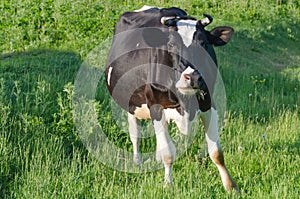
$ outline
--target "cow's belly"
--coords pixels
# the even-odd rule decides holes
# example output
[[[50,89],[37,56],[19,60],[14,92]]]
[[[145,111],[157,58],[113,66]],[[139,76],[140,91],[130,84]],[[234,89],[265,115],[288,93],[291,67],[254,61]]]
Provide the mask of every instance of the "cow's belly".
[[[147,105],[143,103],[141,107],[136,107],[136,108],[133,115],[137,118],[139,119],[143,119],[147,120],[151,119],[150,112],[150,111]],[[164,113],[166,118],[166,120],[168,123],[172,121],[176,121],[181,120],[183,116],[178,113],[177,109],[167,108],[168,109],[164,109]]]
[[[182,115],[174,108],[166,108],[168,109],[164,109],[164,112],[165,118],[168,123],[172,122],[176,123],[177,127],[178,127],[180,132],[186,135],[187,135],[190,133],[192,121],[189,120],[189,115],[188,113],[184,111],[184,114]],[[137,118],[139,119],[143,119],[147,120],[151,119],[150,112],[150,111],[146,104],[142,104],[142,106],[140,107],[136,107],[136,108],[133,115]]]

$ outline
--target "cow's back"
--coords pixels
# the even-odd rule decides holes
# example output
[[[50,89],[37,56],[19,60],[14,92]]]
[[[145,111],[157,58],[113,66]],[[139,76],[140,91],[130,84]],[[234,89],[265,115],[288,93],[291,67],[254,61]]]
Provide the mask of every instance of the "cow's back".
[[[178,8],[165,8],[161,9],[157,8],[150,8],[150,9],[142,11],[136,12],[127,12],[123,13],[118,22],[115,28],[115,34],[128,30],[130,30],[138,28],[153,27],[157,27],[162,28],[165,26],[161,24],[161,21],[160,21],[162,17],[173,16],[185,16],[188,14],[182,10]]]

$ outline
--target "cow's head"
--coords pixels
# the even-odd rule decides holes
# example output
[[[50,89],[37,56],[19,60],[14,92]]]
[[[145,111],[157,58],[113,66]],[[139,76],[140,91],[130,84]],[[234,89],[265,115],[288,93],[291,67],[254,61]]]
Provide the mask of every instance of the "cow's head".
[[[210,15],[204,14],[205,18],[200,20],[187,16],[167,16],[161,18],[161,23],[165,28],[166,26],[168,31],[154,28],[150,31],[145,31],[144,37],[146,42],[151,46],[158,47],[162,45],[166,45],[170,55],[171,55],[174,68],[181,74],[176,84],[176,86],[182,94],[193,94],[200,89],[211,90],[206,87],[211,87],[214,82],[207,84],[207,78],[204,83],[203,73],[207,73],[206,76],[216,75],[214,72],[204,71],[202,66],[205,61],[201,55],[201,50],[203,56],[203,49],[210,56],[213,63],[217,66],[217,61],[213,46],[223,46],[229,42],[234,32],[233,28],[226,26],[222,26],[216,27],[209,31],[205,30],[205,27],[211,23],[213,19]],[[207,68],[205,70],[212,70]],[[215,77],[212,77],[213,81]]]

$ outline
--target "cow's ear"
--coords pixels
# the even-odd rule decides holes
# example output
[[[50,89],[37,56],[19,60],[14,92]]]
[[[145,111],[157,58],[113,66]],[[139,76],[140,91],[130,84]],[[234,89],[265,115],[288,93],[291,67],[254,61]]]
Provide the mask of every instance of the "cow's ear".
[[[167,32],[163,32],[161,29],[157,28],[144,28],[143,32],[142,33],[145,43],[151,47],[159,47],[165,44],[167,44],[168,40],[168,34]]]
[[[226,26],[219,26],[221,27],[217,27],[211,30],[208,35],[208,39],[210,43],[216,46],[222,46],[228,43],[230,40],[234,32],[234,29],[232,27]]]

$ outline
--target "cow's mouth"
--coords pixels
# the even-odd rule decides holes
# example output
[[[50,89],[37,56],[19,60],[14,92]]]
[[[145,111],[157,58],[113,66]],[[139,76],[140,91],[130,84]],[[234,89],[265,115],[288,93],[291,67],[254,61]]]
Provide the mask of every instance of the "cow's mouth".
[[[199,90],[197,89],[195,89],[191,87],[177,87],[177,88],[181,94],[186,95],[192,95],[197,94],[195,93]]]

